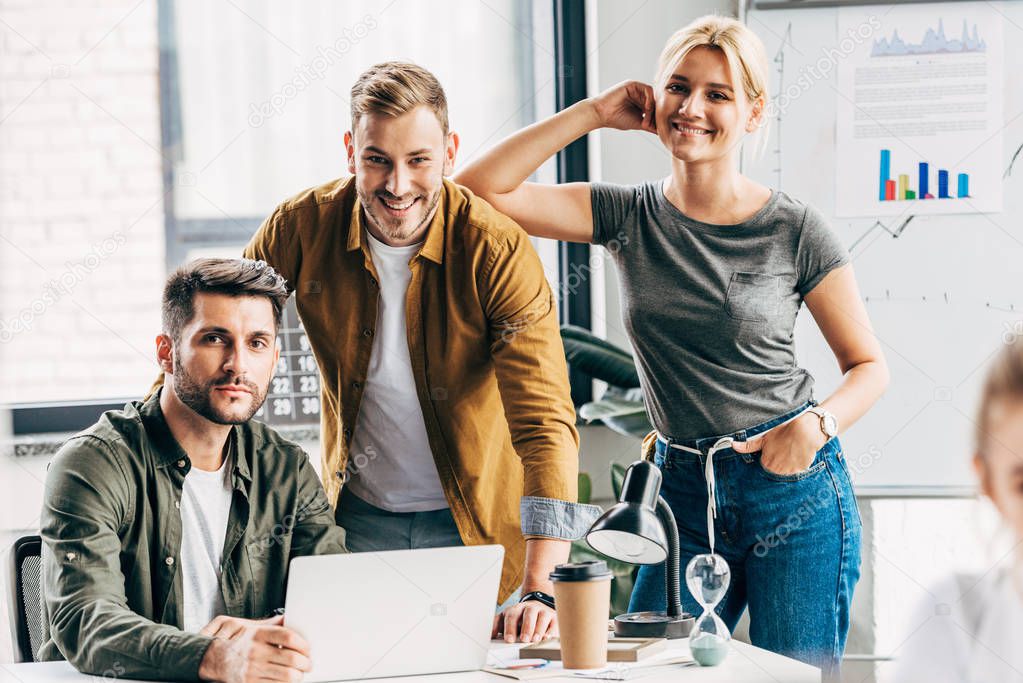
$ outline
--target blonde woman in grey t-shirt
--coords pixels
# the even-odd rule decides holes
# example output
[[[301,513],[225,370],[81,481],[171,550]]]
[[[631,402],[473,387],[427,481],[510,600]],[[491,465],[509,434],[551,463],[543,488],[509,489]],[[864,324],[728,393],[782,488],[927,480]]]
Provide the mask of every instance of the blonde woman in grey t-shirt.
[[[512,135],[455,177],[513,218],[534,236],[605,245],[621,278],[624,322],[636,353],[648,410],[656,432],[655,461],[664,473],[662,491],[678,522],[683,567],[692,555],[713,551],[726,557],[732,569],[732,584],[718,611],[731,629],[748,604],[753,644],[807,661],[834,675],[845,644],[852,593],[859,576],[861,522],[837,434],[859,420],[881,395],[889,380],[887,366],[861,300],[847,252],[816,210],[743,176],[737,169],[741,141],[762,126],[765,115],[768,67],[761,42],[746,26],[732,19],[708,15],[675,33],[664,47],[654,85],[627,81]],[[633,186],[578,182],[553,186],[524,182],[545,160],[581,136],[604,127],[656,135],[673,157],[670,177]],[[844,377],[838,389],[819,404],[813,397],[813,377],[795,362],[793,334],[796,315],[804,301],[833,351]],[[663,566],[644,566],[640,572],[629,610],[664,610]],[[698,614],[698,606],[682,584],[683,607]]]

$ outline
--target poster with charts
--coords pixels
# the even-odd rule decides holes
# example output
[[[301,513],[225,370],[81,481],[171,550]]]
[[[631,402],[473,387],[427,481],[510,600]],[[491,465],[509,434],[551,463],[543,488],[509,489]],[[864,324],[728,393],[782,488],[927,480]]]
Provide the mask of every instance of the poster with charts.
[[[841,8],[838,14],[836,163],[836,216],[859,217],[996,212],[1002,211],[1003,97],[1003,18],[996,3],[950,2]]]

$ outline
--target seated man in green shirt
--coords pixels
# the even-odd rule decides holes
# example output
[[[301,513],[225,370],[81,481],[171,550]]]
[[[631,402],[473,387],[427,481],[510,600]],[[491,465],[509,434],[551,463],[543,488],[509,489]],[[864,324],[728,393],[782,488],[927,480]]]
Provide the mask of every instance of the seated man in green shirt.
[[[249,420],[263,402],[280,353],[275,343],[287,292],[285,280],[264,262],[245,259],[200,259],[183,266],[170,277],[163,293],[162,332],[156,339],[156,359],[168,380],[152,397],[104,414],[96,424],[66,441],[49,466],[41,524],[47,638],[38,655],[42,660],[65,658],[82,672],[126,678],[229,681],[295,681],[310,667],[308,644],[272,614],[283,607],[288,563],[295,556],[344,552],[343,537],[305,451],[261,423]]]

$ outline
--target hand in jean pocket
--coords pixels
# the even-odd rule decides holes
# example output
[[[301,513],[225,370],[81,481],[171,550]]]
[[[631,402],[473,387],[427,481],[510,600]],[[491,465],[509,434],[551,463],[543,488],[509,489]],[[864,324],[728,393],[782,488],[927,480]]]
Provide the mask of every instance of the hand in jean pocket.
[[[807,470],[813,463],[817,452],[828,441],[828,437],[821,431],[819,418],[813,413],[806,412],[798,417],[744,442],[734,441],[732,447],[736,453],[753,453],[761,450],[761,466],[769,472],[780,475],[791,475]]]

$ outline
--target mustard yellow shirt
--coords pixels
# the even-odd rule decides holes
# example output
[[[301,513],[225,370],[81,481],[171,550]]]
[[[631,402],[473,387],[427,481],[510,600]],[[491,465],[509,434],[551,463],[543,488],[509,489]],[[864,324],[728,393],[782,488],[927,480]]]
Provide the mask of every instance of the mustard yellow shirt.
[[[500,543],[506,550],[499,600],[504,601],[522,581],[525,537],[579,537],[595,512],[577,507],[578,437],[554,299],[535,251],[522,228],[469,191],[445,179],[437,209],[418,253],[411,259],[406,314],[410,359],[431,449],[452,515],[465,544]],[[304,191],[280,204],[264,222],[244,251],[247,258],[265,260],[288,281],[322,376],[322,472],[328,500],[336,506],[343,481],[377,325],[378,281],[366,240],[353,178],[342,178]],[[554,520],[534,529],[521,525],[520,508],[524,500],[549,512]]]

